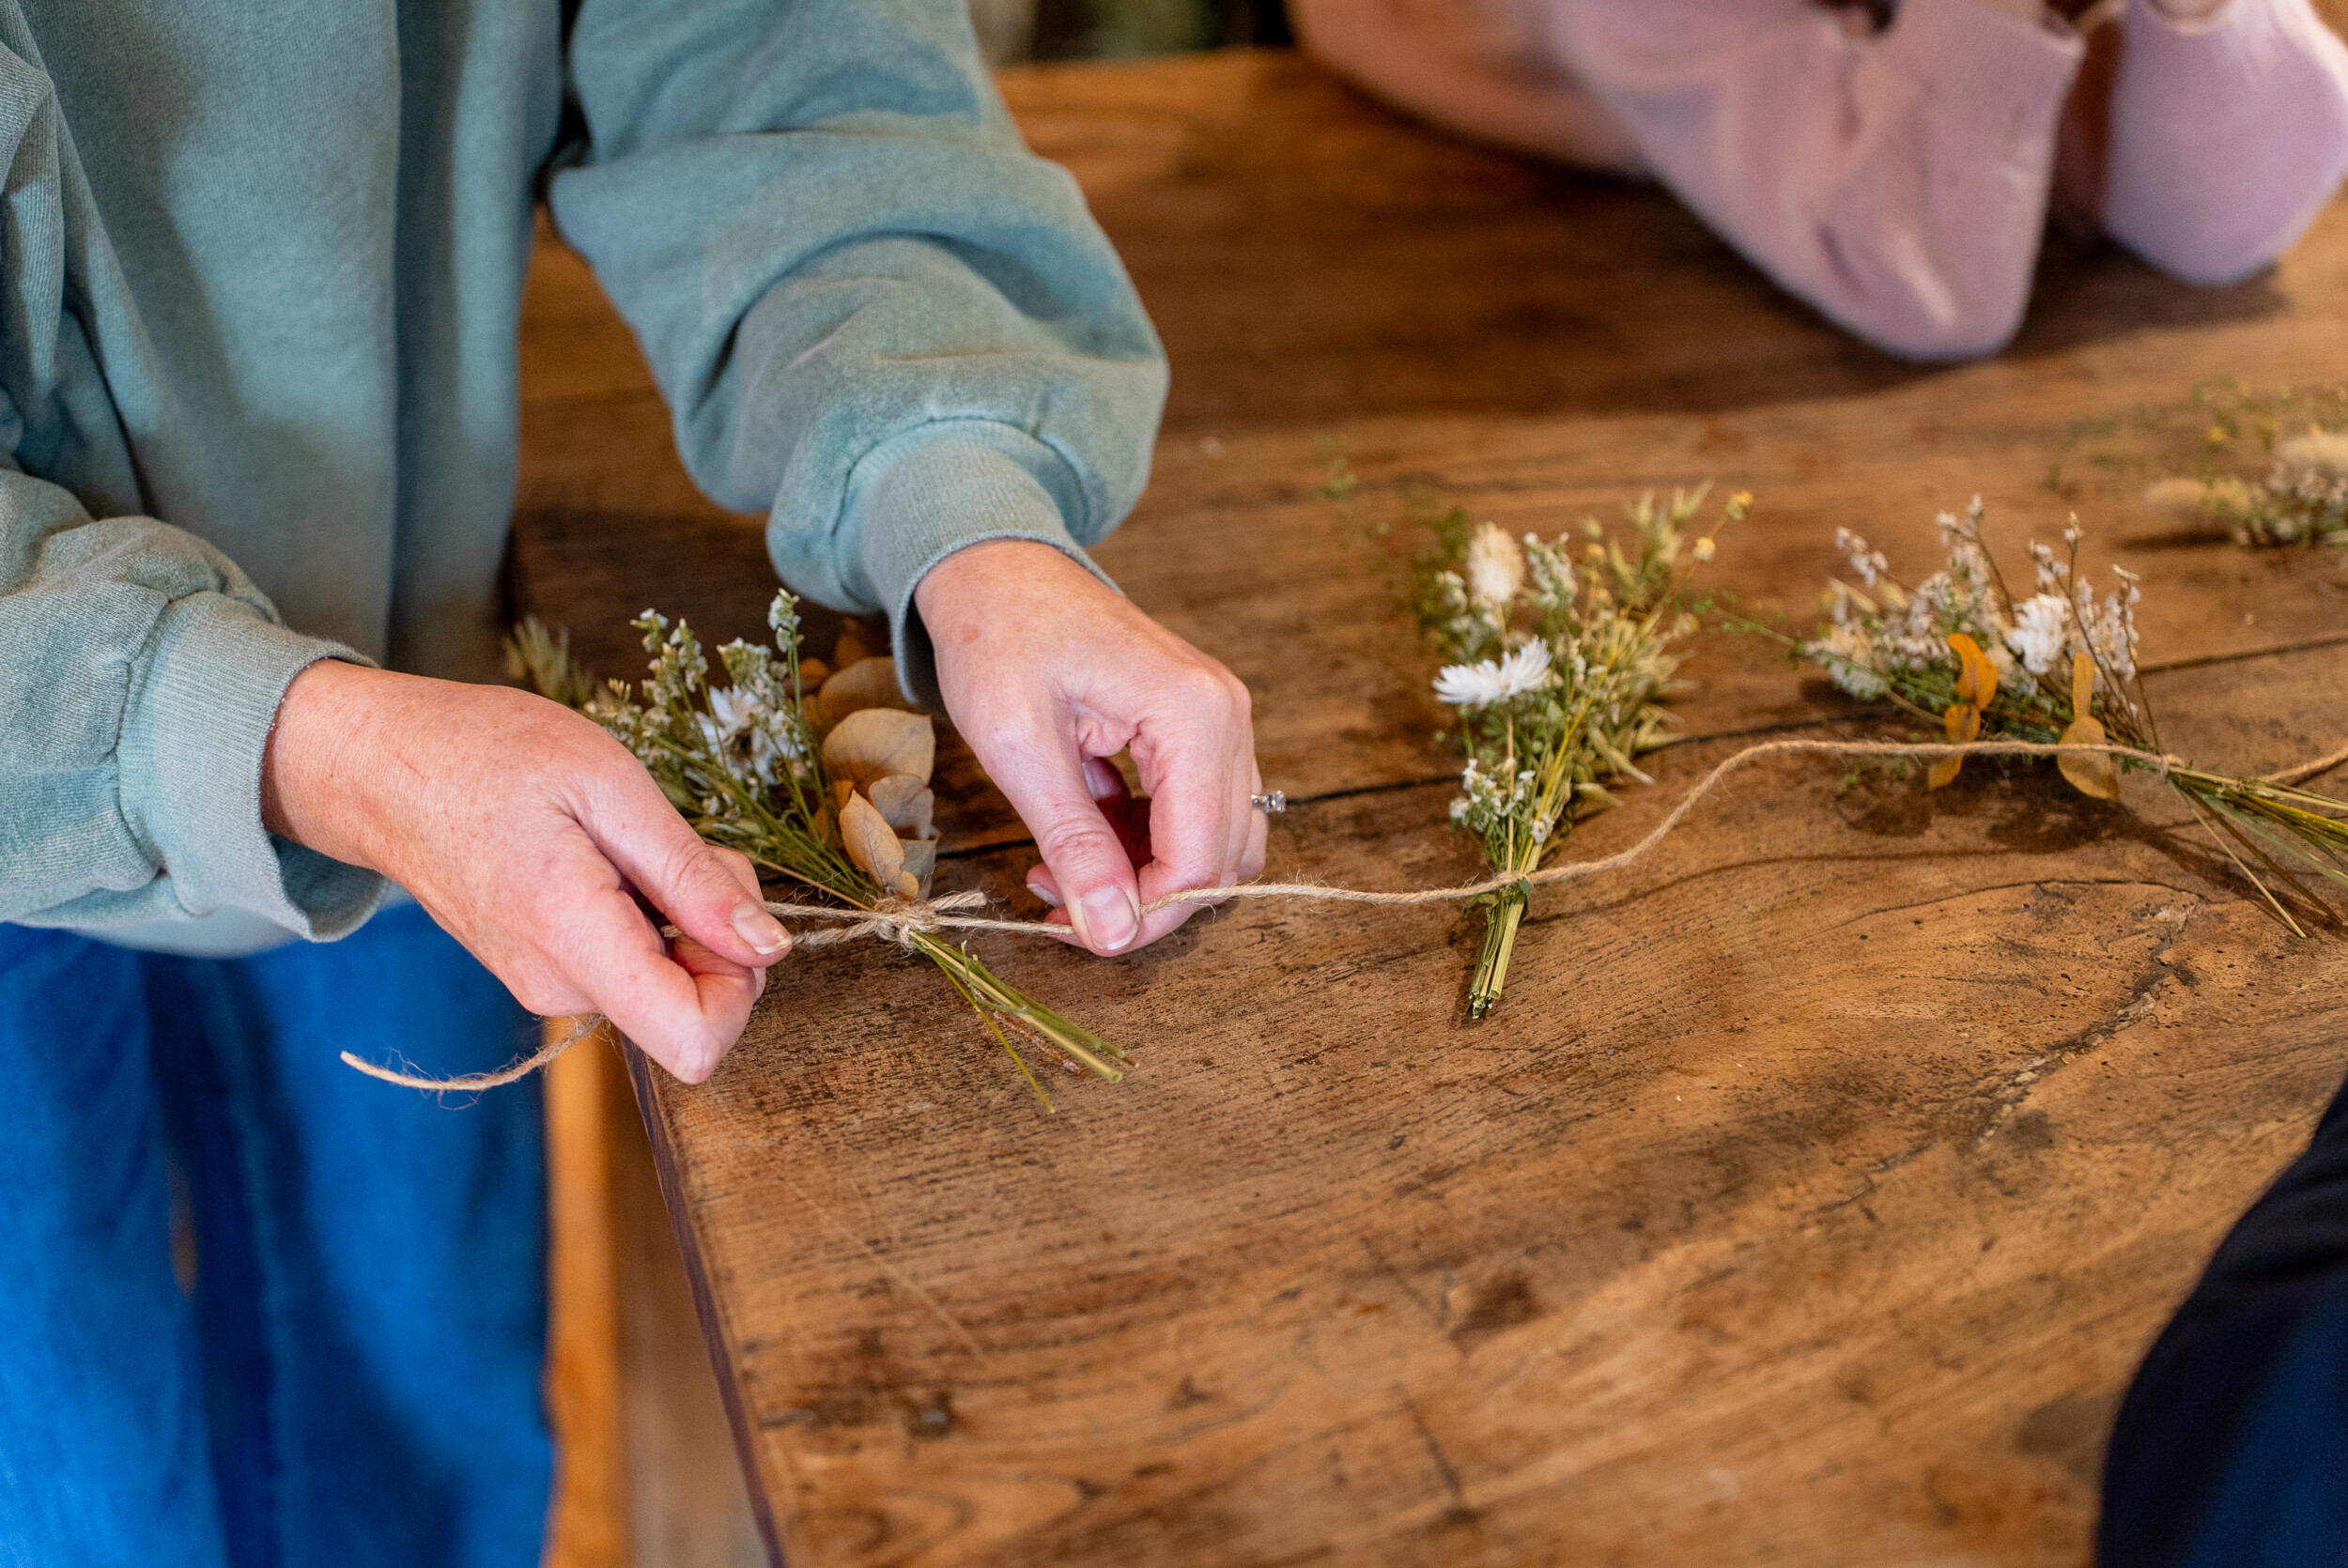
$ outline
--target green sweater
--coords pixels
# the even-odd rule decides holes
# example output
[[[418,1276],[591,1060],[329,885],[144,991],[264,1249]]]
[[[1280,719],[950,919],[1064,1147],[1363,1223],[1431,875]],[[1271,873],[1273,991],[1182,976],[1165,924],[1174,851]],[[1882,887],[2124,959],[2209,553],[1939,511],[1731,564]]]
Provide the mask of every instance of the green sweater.
[[[784,579],[825,604],[889,615],[910,684],[926,685],[927,642],[909,617],[913,584],[945,552],[984,537],[1034,537],[1081,556],[1137,499],[1166,382],[1163,356],[1126,277],[1065,173],[1027,154],[977,57],[962,0],[585,0],[568,32],[557,0],[0,0],[0,918],[202,950],[347,933],[377,905],[379,879],[269,836],[257,810],[261,752],[284,689],[313,660],[358,656],[418,673],[489,679],[501,628],[496,586],[516,477],[517,336],[535,177],[548,167],[554,223],[590,262],[646,352],[693,477],[720,505],[768,512],[770,552]],[[584,134],[557,146],[564,94],[583,111]]]

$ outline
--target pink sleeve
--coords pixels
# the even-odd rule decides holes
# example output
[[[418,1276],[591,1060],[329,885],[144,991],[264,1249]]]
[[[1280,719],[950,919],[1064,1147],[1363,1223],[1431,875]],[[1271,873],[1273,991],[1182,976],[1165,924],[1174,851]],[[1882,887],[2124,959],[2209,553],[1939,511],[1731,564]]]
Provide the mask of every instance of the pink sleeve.
[[[2303,0],[2230,0],[2204,23],[2172,23],[2141,0],[2128,9],[2113,98],[2102,220],[2107,231],[2157,267],[2189,282],[2217,285],[2236,282],[2268,265],[2301,234],[2348,175],[2348,50]]]
[[[1854,38],[1831,12],[1801,0],[1552,0],[1558,47],[1637,143],[1645,159],[1688,205],[1782,285],[1856,334],[1897,355],[1935,361],[1992,353],[2016,331],[2026,302],[2046,212],[2058,122],[2082,53],[2078,40],[1970,0],[1906,0],[1890,30]]]
[[[1288,0],[1290,21],[1306,51],[1384,101],[1468,137],[1630,176],[1646,173],[1635,147],[1605,109],[1549,51],[1543,0]]]

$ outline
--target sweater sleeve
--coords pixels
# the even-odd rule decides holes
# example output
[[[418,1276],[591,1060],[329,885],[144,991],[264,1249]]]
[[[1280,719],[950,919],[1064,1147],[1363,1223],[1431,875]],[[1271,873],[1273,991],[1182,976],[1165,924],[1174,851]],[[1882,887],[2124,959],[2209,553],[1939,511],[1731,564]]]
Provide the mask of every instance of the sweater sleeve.
[[[2022,317],[2042,232],[2060,115],[2083,52],[2077,36],[2015,18],[1978,0],[1907,0],[1884,34],[1852,37],[1833,13],[1801,0],[1658,0],[1637,5],[1557,0],[1558,44],[1636,142],[1645,160],[1692,209],[1778,283],[1852,332],[1895,354],[1934,361],[1991,353],[2011,337]]]
[[[381,879],[272,837],[262,825],[259,798],[262,756],[282,693],[301,670],[322,657],[358,658],[346,648],[289,632],[255,584],[220,552],[188,532],[145,515],[95,515],[75,494],[37,475],[59,452],[88,451],[116,425],[79,312],[90,308],[74,267],[108,264],[89,227],[78,167],[63,160],[48,79],[12,51],[0,52],[0,921],[101,930],[238,910],[314,939],[339,935],[364,920],[383,893]],[[135,494],[126,452],[117,495]]]
[[[312,939],[342,935],[363,920],[382,896],[381,879],[269,835],[258,809],[262,754],[284,690],[300,671],[322,657],[358,658],[347,649],[288,631],[243,573],[198,538],[147,517],[92,518],[67,491],[19,471],[0,472],[0,920],[98,930],[239,910]]]
[[[2237,282],[2268,265],[2302,233],[2348,176],[2348,49],[2304,0],[2230,0],[2204,22],[2174,22],[2142,0],[2135,0],[2125,14],[2119,70],[2113,85],[2109,150],[2102,218],[2107,231],[2155,266],[2189,282],[2218,285]]]
[[[1120,521],[1140,494],[1166,382],[1163,352],[1120,265],[1066,173],[1027,152],[981,63],[962,0],[586,0],[570,40],[569,74],[589,134],[550,186],[553,215],[633,328],[671,408],[681,454],[697,483],[723,506],[769,512],[769,549],[783,578],[826,604],[889,616],[908,687],[935,701],[911,592],[923,570],[954,548],[987,538],[1034,538],[1078,558]]]

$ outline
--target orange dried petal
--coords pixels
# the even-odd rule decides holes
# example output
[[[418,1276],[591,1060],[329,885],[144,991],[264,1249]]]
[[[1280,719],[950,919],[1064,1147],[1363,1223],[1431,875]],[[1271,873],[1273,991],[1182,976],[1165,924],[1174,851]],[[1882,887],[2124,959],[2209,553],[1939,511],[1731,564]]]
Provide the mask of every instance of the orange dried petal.
[[[2114,759],[2105,754],[2064,754],[2058,756],[2058,765],[2064,777],[2082,793],[2094,798],[2109,800],[2119,797],[2119,785]],[[2076,719],[2060,737],[2062,744],[2107,745],[2108,735],[2099,721],[2090,716]]]
[[[1981,725],[1981,711],[1971,703],[1958,702],[1951,705],[1943,714],[1945,736],[1950,744],[1970,743],[1978,737]],[[1927,789],[1937,789],[1944,786],[1959,775],[1964,760],[1960,755],[1938,760],[1927,768]]]
[[[1979,708],[1985,709],[1994,699],[1999,682],[1996,667],[1986,656],[1977,642],[1969,634],[1957,633],[1948,635],[1947,642],[1959,658],[1961,669],[1955,695]]]

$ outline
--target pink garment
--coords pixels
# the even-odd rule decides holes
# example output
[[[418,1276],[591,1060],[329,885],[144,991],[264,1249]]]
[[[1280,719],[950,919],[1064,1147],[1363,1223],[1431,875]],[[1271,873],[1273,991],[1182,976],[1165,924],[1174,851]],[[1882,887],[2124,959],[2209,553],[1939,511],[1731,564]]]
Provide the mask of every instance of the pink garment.
[[[1655,176],[1774,280],[1857,335],[1903,356],[1938,361],[1994,353],[2020,325],[2043,228],[2062,114],[2084,49],[2062,24],[2029,23],[1977,0],[1905,0],[1890,28],[1873,35],[1811,0],[1289,0],[1297,29],[1312,53],[1395,104],[1473,136],[1594,166]],[[2232,283],[2265,267],[2303,231],[2348,174],[2348,50],[2303,0],[2228,0],[2205,22],[2176,23],[2143,0],[2128,0],[2110,113],[2110,146],[2099,216],[2107,231],[2158,267],[2197,284]]]

